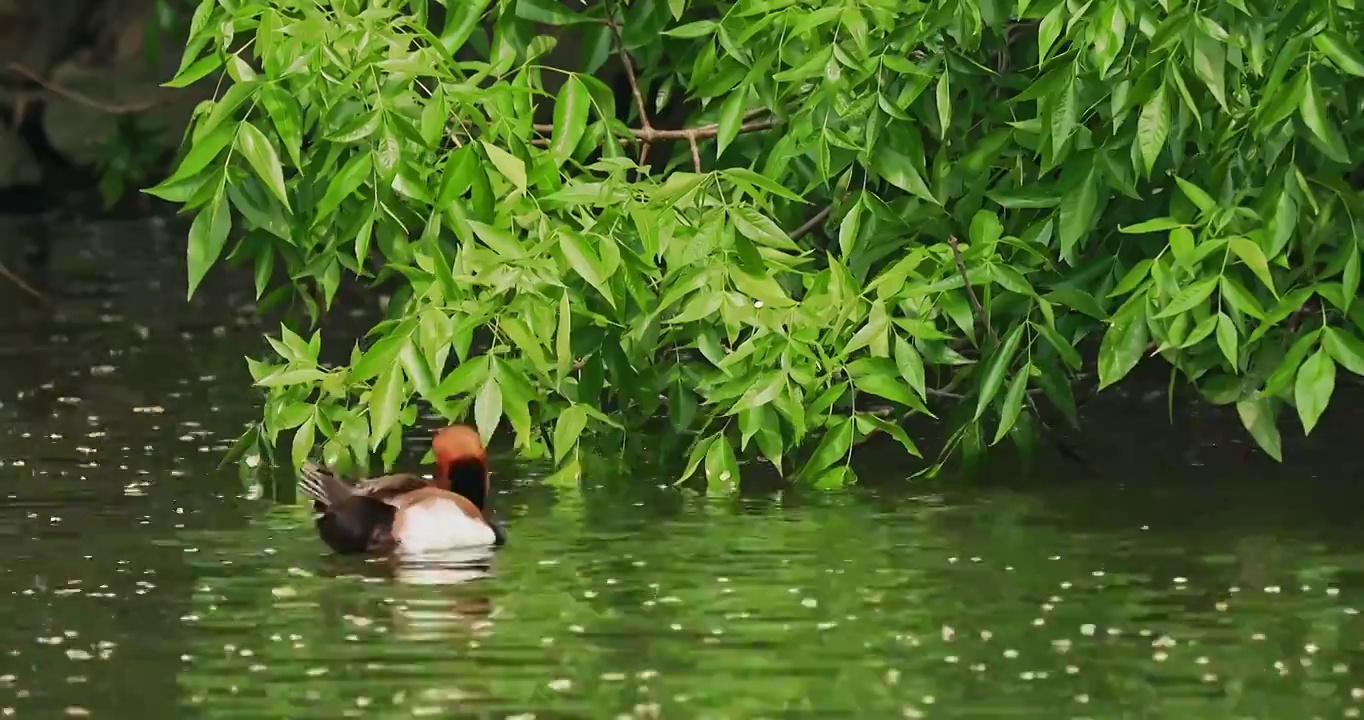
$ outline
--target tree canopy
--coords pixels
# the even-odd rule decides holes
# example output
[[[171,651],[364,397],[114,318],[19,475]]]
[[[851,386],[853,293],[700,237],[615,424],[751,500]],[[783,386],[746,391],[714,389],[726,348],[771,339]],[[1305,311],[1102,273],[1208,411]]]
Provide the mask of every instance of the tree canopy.
[[[1281,457],[1278,417],[1288,407],[1309,433],[1331,400],[1337,368],[1364,375],[1364,309],[1355,301],[1360,281],[1361,193],[1350,183],[1364,137],[1364,18],[1352,0],[1239,0],[1200,4],[1171,0],[859,0],[636,0],[632,2],[341,0],[332,3],[202,0],[175,86],[220,73],[222,92],[198,109],[175,172],[150,192],[195,213],[188,240],[189,292],[223,258],[253,266],[261,304],[297,303],[315,323],[346,278],[392,291],[386,317],[338,368],[318,365],[322,335],[299,324],[269,339],[276,356],[249,362],[252,377],[268,398],[263,418],[238,448],[273,448],[287,431],[295,463],[321,445],[327,463],[368,468],[373,454],[390,463],[423,404],[449,419],[472,419],[487,438],[502,426],[526,456],[553,459],[559,481],[577,480],[586,437],[643,431],[685,451],[684,479],[702,472],[712,492],[731,491],[750,456],[826,488],[853,480],[846,458],[867,435],[886,434],[919,455],[903,421],[917,413],[948,424],[948,441],[928,473],[957,451],[977,452],[1006,438],[1028,443],[1046,414],[1075,421],[1074,385],[1112,386],[1148,357],[1215,404],[1231,404],[1263,451]]]

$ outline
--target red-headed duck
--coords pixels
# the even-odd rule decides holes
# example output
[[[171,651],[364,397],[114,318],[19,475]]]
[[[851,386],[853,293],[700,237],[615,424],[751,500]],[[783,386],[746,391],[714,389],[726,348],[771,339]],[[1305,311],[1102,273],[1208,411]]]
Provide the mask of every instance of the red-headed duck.
[[[337,553],[393,552],[419,553],[460,548],[505,544],[505,532],[487,517],[489,486],[485,449],[477,432],[468,426],[458,425],[441,430],[433,437],[436,470],[430,483],[415,474],[395,474],[349,483],[323,467],[310,462],[302,468],[297,488],[314,500],[314,509],[320,513],[316,523],[321,539]]]

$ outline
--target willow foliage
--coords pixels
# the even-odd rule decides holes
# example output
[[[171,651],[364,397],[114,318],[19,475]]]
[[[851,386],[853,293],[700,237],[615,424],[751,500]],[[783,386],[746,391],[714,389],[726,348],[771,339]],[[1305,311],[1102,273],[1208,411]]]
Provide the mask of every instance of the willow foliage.
[[[290,300],[320,318],[345,277],[394,290],[387,316],[341,367],[319,366],[320,334],[282,327],[272,357],[249,362],[256,385],[269,396],[264,417],[240,447],[273,448],[286,431],[296,463],[321,443],[327,462],[370,467],[372,453],[391,461],[422,403],[447,418],[472,419],[486,437],[502,427],[525,455],[552,458],[562,482],[579,477],[584,437],[646,431],[687,458],[684,478],[702,470],[713,493],[736,487],[740,458],[758,457],[823,487],[852,480],[846,459],[862,438],[882,432],[919,455],[902,421],[917,413],[951,424],[944,454],[1035,434],[1041,412],[1075,420],[1074,384],[1090,376],[1105,388],[1156,356],[1213,403],[1233,404],[1260,448],[1280,457],[1279,415],[1289,407],[1309,433],[1330,401],[1338,368],[1364,375],[1359,245],[1364,206],[1350,179],[1364,142],[1364,17],[1352,0],[1238,0],[1198,4],[1173,0],[817,0],[637,0],[633,2],[202,0],[176,85],[221,73],[221,93],[198,109],[175,174],[150,191],[195,213],[188,240],[190,291],[222,257],[253,265],[262,304]]]

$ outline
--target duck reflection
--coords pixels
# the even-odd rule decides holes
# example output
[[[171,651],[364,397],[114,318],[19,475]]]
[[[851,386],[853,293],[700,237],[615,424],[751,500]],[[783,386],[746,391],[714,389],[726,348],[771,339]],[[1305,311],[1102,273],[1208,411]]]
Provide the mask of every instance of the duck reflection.
[[[456,549],[418,554],[407,554],[372,558],[358,563],[352,558],[329,556],[324,559],[322,570],[325,575],[359,577],[367,583],[390,583],[412,589],[396,593],[383,602],[391,619],[390,632],[397,638],[416,641],[444,639],[461,635],[474,642],[491,634],[495,608],[479,580],[493,577],[492,562],[495,552],[489,547]]]

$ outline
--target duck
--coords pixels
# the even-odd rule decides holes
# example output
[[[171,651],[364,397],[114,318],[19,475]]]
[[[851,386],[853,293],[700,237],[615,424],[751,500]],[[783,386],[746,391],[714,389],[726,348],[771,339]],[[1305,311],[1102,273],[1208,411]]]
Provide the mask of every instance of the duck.
[[[319,537],[335,552],[342,555],[386,553],[417,554],[461,548],[500,546],[506,543],[506,532],[489,517],[488,500],[490,492],[486,451],[478,432],[465,424],[443,428],[433,436],[432,447],[435,458],[435,473],[430,481],[408,472],[349,482],[327,468],[316,463],[306,463],[300,471],[298,490],[313,500]]]

